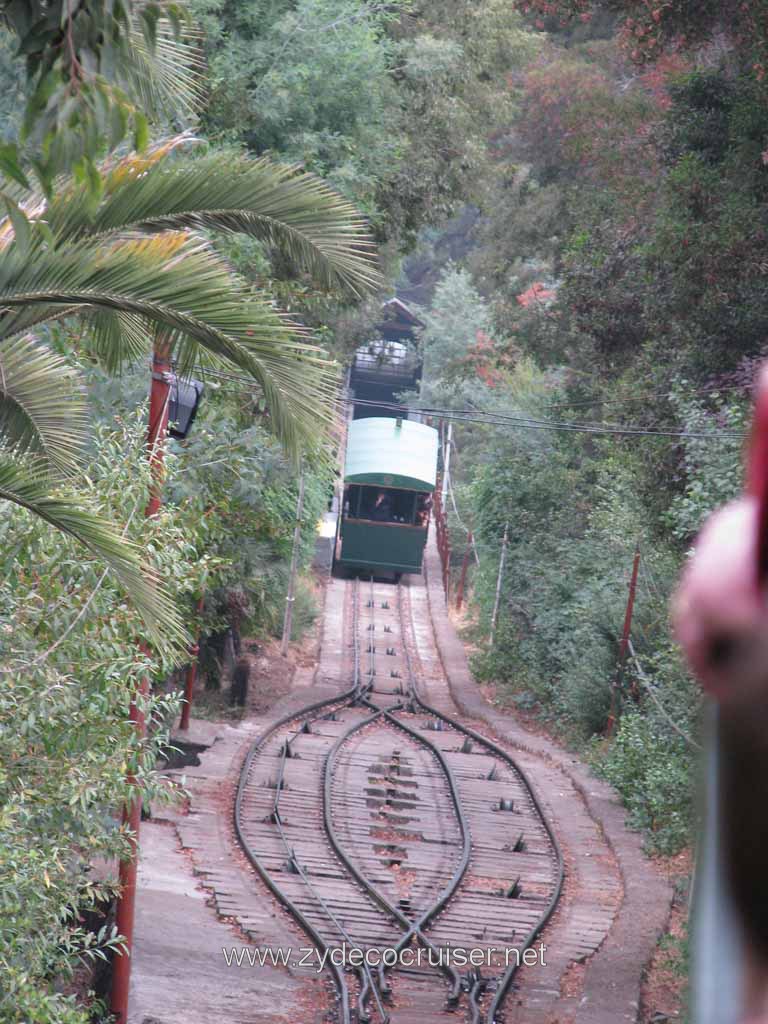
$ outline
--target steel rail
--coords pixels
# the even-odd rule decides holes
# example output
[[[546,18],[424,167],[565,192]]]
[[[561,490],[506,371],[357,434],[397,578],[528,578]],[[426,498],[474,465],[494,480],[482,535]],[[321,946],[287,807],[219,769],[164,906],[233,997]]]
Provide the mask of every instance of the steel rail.
[[[457,730],[493,752],[495,756],[509,765],[519,777],[542,823],[554,852],[554,858],[557,868],[555,888],[548,904],[537,923],[528,932],[520,949],[521,954],[531,947],[552,916],[562,894],[565,874],[564,861],[560,846],[526,775],[518,766],[513,758],[495,743],[468,727],[455,722],[448,716],[416,697],[416,702],[424,711],[441,719]],[[497,1015],[519,968],[519,961],[508,967],[498,984],[486,1020],[487,1024],[497,1024]]]
[[[487,985],[486,980],[481,977],[479,970],[470,972],[471,984],[471,988],[469,994],[470,1018],[470,1024],[481,1024],[482,1010],[479,1001],[483,994]]]
[[[330,953],[330,948],[306,916],[274,879],[258,858],[244,832],[242,820],[242,805],[253,761],[264,745],[276,732],[293,722],[314,722],[324,716],[312,714],[334,706],[341,708],[353,705],[360,696],[359,659],[356,643],[352,688],[339,695],[308,705],[299,712],[285,715],[257,738],[250,748],[244,762],[235,798],[234,811],[236,835],[248,859],[273,894],[314,941],[321,952]],[[283,830],[279,809],[279,799],[282,787],[287,750],[290,740],[286,740],[282,751],[276,787],[276,794],[273,807],[275,823],[290,860],[329,918],[333,921],[343,938],[353,947],[353,942],[313,886],[290,846]],[[349,1004],[349,994],[341,969],[328,957],[326,961],[330,968],[341,1004],[342,1024],[353,1024]],[[364,1005],[369,989],[374,994],[383,1024],[388,1024],[389,1018],[384,1009],[375,983],[366,963],[358,1002]],[[357,585],[353,600],[353,615],[356,623],[357,601]],[[359,976],[362,969],[356,968]]]
[[[422,930],[441,911],[456,892],[467,870],[471,855],[471,836],[468,822],[462,806],[457,784],[452,771],[443,753],[436,745],[395,717],[393,713],[403,705],[397,705],[389,709],[381,709],[363,696],[359,702],[368,706],[374,713],[368,718],[354,725],[338,738],[326,757],[323,770],[323,821],[326,834],[335,852],[347,870],[379,905],[407,930],[394,948],[398,954],[407,947],[414,937],[438,957],[438,965],[450,980],[452,987],[447,1006],[454,1008],[458,1003],[462,986],[462,976],[448,963],[444,964],[439,950]],[[451,878],[438,898],[415,922],[386,898],[355,865],[341,845],[333,822],[332,811],[332,780],[334,766],[340,750],[353,735],[380,717],[384,717],[395,728],[404,732],[417,744],[425,748],[437,762],[446,778],[462,841],[461,858]],[[375,625],[373,617],[374,601],[373,577],[371,577],[371,597],[369,601],[371,612],[371,625]],[[372,667],[375,655],[375,638],[371,638],[369,653]],[[404,633],[401,628],[401,641],[405,651],[407,647]],[[384,980],[384,965],[379,965],[379,977]],[[359,645],[359,630],[355,630],[355,645]]]
[[[429,749],[433,755],[437,753],[429,743],[394,717],[390,711],[397,709],[379,709],[365,699],[364,703],[375,712],[370,717],[356,724],[337,740],[326,758],[323,773],[323,814],[325,831],[335,852],[347,870],[374,900],[406,930],[394,949],[399,954],[415,938],[438,958],[438,965],[451,980],[452,988],[448,1006],[456,1007],[462,985],[461,976],[448,964],[442,964],[443,958],[439,950],[422,931],[422,926],[438,913],[453,895],[465,872],[469,859],[469,842],[465,821],[462,828],[460,815],[464,812],[457,808],[457,819],[462,830],[463,844],[462,859],[451,880],[439,899],[416,921],[412,920],[386,898],[355,865],[341,844],[332,819],[332,799],[333,771],[340,748],[357,732],[382,717],[388,719],[393,726],[406,732],[413,739]],[[382,978],[384,965],[380,965],[379,973]]]
[[[363,722],[354,726],[338,739],[325,759],[323,774],[323,821],[327,837],[337,855],[347,869],[372,898],[406,930],[406,935],[395,948],[398,953],[407,946],[413,936],[417,937],[428,950],[438,955],[438,964],[442,967],[442,957],[439,950],[401,910],[393,904],[360,872],[341,846],[333,823],[331,800],[332,771],[338,752],[353,734],[384,714],[396,725],[400,724],[389,714],[403,705],[398,703],[389,709],[381,709],[365,698],[365,694],[374,690],[375,646],[375,603],[374,578],[371,574],[369,599],[371,640],[368,646],[369,661],[368,682],[360,691],[359,704],[366,704],[375,713]],[[447,964],[445,972],[452,986],[447,1005],[452,1008],[458,1004],[461,987],[461,976]],[[360,643],[358,601],[359,591],[355,592],[354,640],[355,664],[359,670],[359,649]],[[378,968],[379,986],[382,992],[389,992],[385,974],[385,965],[380,963]],[[420,742],[422,738],[414,733],[414,738]]]
[[[242,818],[242,808],[245,792],[248,786],[253,762],[269,739],[281,729],[295,721],[309,722],[317,720],[324,716],[315,713],[335,707],[342,708],[354,702],[359,694],[359,668],[356,657],[352,687],[338,695],[308,704],[297,712],[291,712],[280,718],[254,740],[248,751],[244,760],[234,801],[234,822],[237,838],[247,858],[266,886],[313,940],[321,952],[330,953],[330,948],[302,911],[273,878],[256,853],[246,835]],[[349,995],[342,971],[330,958],[326,957],[341,1006],[342,1024],[352,1024],[349,1003]]]
[[[308,720],[307,712],[312,713],[347,701],[356,697],[356,687],[340,695],[316,702],[302,709],[298,714],[292,712],[278,720],[255,740],[248,751],[241,772],[234,803],[234,821],[237,838],[247,858],[267,887],[312,939],[320,951],[328,954],[330,949],[314,926],[274,879],[258,857],[245,834],[242,818],[242,805],[253,762],[263,746],[273,735],[290,722],[298,720]],[[352,1024],[347,986],[340,968],[327,957],[325,961],[329,966],[340,1003],[342,1024]]]
[[[535,810],[539,817],[552,847],[557,868],[556,881],[552,896],[539,920],[529,931],[520,950],[521,955],[531,947],[552,916],[562,894],[565,875],[564,859],[560,845],[527,776],[512,756],[495,743],[469,727],[460,723],[425,702],[418,694],[407,645],[403,644],[413,700],[421,709],[445,722],[453,729],[462,733],[487,749],[512,768],[521,781]],[[497,1024],[497,1015],[519,968],[519,962],[510,965],[498,983],[486,1020],[486,1024]],[[401,625],[401,634],[404,640],[405,632],[401,584],[398,584],[398,601]]]
[[[552,895],[543,914],[527,934],[518,952],[523,953],[531,947],[551,917],[561,896],[564,879],[564,863],[560,846],[526,774],[509,754],[492,741],[428,704],[419,695],[408,644],[406,638],[401,583],[397,587],[402,646],[407,668],[409,697],[413,705],[447,723],[450,728],[472,738],[479,746],[488,750],[509,766],[520,779],[543,826],[553,849],[557,875]],[[395,948],[398,952],[407,946],[413,937],[434,947],[422,930],[445,905],[457,889],[468,866],[471,848],[469,852],[465,847],[460,864],[443,896],[415,922],[409,920],[409,930]],[[399,708],[381,710],[362,696],[360,702],[381,713],[393,726],[402,730],[428,749],[437,759],[450,781],[452,800],[459,820],[465,819],[455,780],[443,753],[437,746],[391,714]],[[326,823],[326,832],[337,854],[347,867],[380,905],[399,918],[406,918],[380,894],[355,867],[338,844],[334,828]],[[510,965],[498,982],[487,1018],[487,1024],[495,1024],[496,1017],[519,968],[519,961]],[[324,818],[330,801],[330,782],[329,771],[341,746],[363,724],[358,724],[336,743],[326,759],[324,770]],[[481,1012],[478,1000],[487,984],[478,974],[467,979],[473,1024],[479,1024]],[[376,714],[364,724],[380,716]]]
[[[391,722],[394,727],[404,732],[427,749],[436,759],[448,781],[452,801],[462,837],[462,853],[459,864],[445,890],[432,906],[425,911],[411,928],[414,935],[429,923],[439,913],[454,894],[467,870],[471,856],[471,834],[468,821],[464,812],[454,775],[442,751],[432,742],[392,714],[393,709],[385,709],[382,713]],[[412,934],[407,934],[395,949],[404,948],[410,940]]]
[[[415,922],[401,914],[399,910],[385,900],[391,911],[402,917],[407,923],[408,930],[394,949],[399,953],[405,949],[414,937],[430,951],[438,954],[438,964],[451,981],[452,989],[448,999],[448,1006],[453,1009],[458,1005],[462,983],[461,974],[447,962],[444,966],[439,951],[422,930],[445,906],[455,893],[467,869],[471,855],[471,833],[462,806],[454,776],[442,752],[435,745],[391,714],[403,705],[397,705],[383,712],[393,726],[400,729],[428,750],[437,761],[448,781],[451,798],[462,838],[462,856],[453,876],[436,902]],[[396,585],[400,623],[400,639],[407,666],[410,697],[414,694],[413,677],[410,655],[403,625],[401,594],[401,585],[398,581]],[[383,978],[384,966],[380,964],[379,973]],[[363,699],[362,703],[375,707],[371,702]],[[371,592],[373,596],[373,577],[371,577]],[[356,871],[354,865],[350,862],[350,869]]]
[[[273,806],[275,823],[289,859],[289,863],[294,867],[314,898],[335,926],[343,940],[352,948],[356,944],[325,900],[312,883],[305,869],[297,857],[286,836],[282,824],[279,805],[290,741],[286,740],[282,748],[275,795]],[[358,998],[359,1016],[361,1024],[368,1019],[364,1012],[368,997],[368,993],[372,992],[383,1024],[389,1024],[389,1017],[382,1004],[380,995],[367,962],[355,968],[361,983],[361,990]]]
[[[375,677],[376,673],[375,654],[375,641],[376,643],[374,614],[375,604],[374,578],[371,574],[370,583],[370,596],[369,600],[370,616],[370,641],[368,645],[369,660],[368,677],[368,685],[367,689],[371,691],[375,689]],[[358,634],[356,633],[354,638],[358,639]]]

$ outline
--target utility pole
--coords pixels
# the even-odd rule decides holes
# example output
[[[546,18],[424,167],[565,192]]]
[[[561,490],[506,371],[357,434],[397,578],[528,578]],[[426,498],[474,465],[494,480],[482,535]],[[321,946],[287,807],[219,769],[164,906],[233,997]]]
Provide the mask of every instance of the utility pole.
[[[446,428],[444,444],[443,463],[442,494],[442,502],[444,509],[446,506],[448,489],[449,485],[450,471],[450,463],[453,427],[452,421],[449,421]]]
[[[168,347],[158,339],[153,352],[148,432],[149,463],[151,468],[152,482],[149,501],[145,513],[146,517],[151,517],[159,512],[162,502],[162,486],[164,474],[164,452],[168,429],[170,394],[173,376]]]
[[[508,539],[508,522],[506,522],[502,543],[498,572],[495,598],[490,630],[489,644],[492,649],[493,646],[500,602],[503,574],[505,565]]]
[[[638,546],[635,551],[624,622],[619,648],[619,655],[617,669],[612,688],[610,710],[606,728],[607,737],[612,737],[615,728],[617,709],[617,696],[619,684],[628,651],[639,568],[641,556]]]
[[[288,588],[284,617],[281,650],[281,656],[287,657],[292,625],[293,609],[295,598],[295,582],[301,538],[301,531],[305,481],[303,467],[300,472],[293,545]]]
[[[118,1024],[127,1024],[128,1003],[133,942],[138,851],[142,801],[134,770],[129,768],[125,779],[133,793],[122,812],[122,826],[130,833],[128,858],[120,861],[119,872],[120,894],[117,903],[115,928],[124,938],[125,951],[114,958],[110,1008]],[[147,446],[151,475],[150,497],[145,512],[146,518],[154,515],[160,510],[163,473],[164,447],[167,434],[170,393],[173,378],[168,347],[157,339],[153,354]],[[143,706],[150,693],[149,679],[145,677],[130,698],[129,719],[133,725],[140,748],[146,735],[146,722]]]

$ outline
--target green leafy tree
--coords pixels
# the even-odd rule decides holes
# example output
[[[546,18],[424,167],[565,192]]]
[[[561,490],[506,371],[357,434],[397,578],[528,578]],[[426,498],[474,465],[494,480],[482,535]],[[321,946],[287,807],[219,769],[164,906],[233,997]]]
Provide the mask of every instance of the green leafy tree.
[[[18,54],[26,63],[24,111],[17,137],[0,145],[0,170],[18,184],[27,185],[27,170],[32,167],[44,191],[50,195],[56,176],[72,171],[96,193],[99,189],[98,160],[132,134],[136,149],[144,149],[149,139],[149,121],[190,120],[199,104],[202,86],[201,67],[185,7],[175,2],[139,3],[130,0],[117,6],[102,0],[86,0],[74,6],[65,0],[28,0],[2,6],[0,24],[18,42]]]
[[[431,401],[456,400],[462,397],[474,382],[467,378],[467,357],[478,341],[478,336],[490,331],[491,315],[488,306],[474,287],[468,272],[453,265],[448,265],[437,284],[430,309],[423,314],[424,328],[420,331],[419,341],[424,357],[424,376],[422,397]]]
[[[174,652],[140,650],[135,641],[146,627],[99,559],[13,504],[4,508],[0,524],[0,873],[0,1020],[9,1024],[22,1020],[43,1024],[88,1024],[92,1009],[73,994],[83,986],[70,984],[77,965],[96,965],[119,940],[107,924],[102,912],[115,892],[115,881],[94,872],[92,862],[124,856],[130,848],[114,809],[131,796],[125,768],[129,765],[146,795],[169,796],[154,769],[179,703],[172,691],[157,685],[142,704],[149,726],[148,740],[140,742],[125,710],[143,678],[162,679],[174,668]],[[87,474],[67,491],[106,521],[123,523],[122,538],[142,546],[149,569],[166,582],[168,599],[183,608],[208,580],[215,583],[222,564],[207,551],[203,518],[168,503],[152,521],[142,517],[152,480],[144,451],[145,409],[93,427]],[[172,483],[178,463],[168,457],[169,479]]]
[[[207,130],[217,139],[242,142],[257,154],[269,149],[303,161],[361,204],[373,222],[379,240],[392,240],[395,246],[410,245],[423,225],[439,223],[479,192],[478,181],[488,170],[486,143],[496,130],[502,131],[512,104],[506,75],[519,69],[537,48],[534,35],[524,29],[521,19],[504,0],[484,0],[480,4],[459,0],[444,0],[435,7],[370,0],[298,0],[266,0],[246,8],[222,4],[217,0],[193,0],[192,8],[205,30],[213,87],[203,120]]]
[[[205,632],[234,624],[243,635],[260,638],[281,634],[295,517],[297,482],[295,469],[286,459],[277,442],[265,429],[258,409],[259,395],[241,386],[238,394],[209,391],[203,410],[196,420],[194,434],[177,450],[178,470],[167,494],[174,503],[196,510],[205,532],[206,551],[226,564],[227,570],[206,588]],[[305,486],[300,571],[308,565],[314,553],[317,521],[326,506],[333,476],[332,466],[325,460],[304,460]]]
[[[707,517],[717,508],[736,498],[742,491],[744,478],[743,443],[738,437],[724,438],[715,444],[704,437],[692,436],[685,439],[683,463],[685,474],[684,489],[674,495],[669,507],[668,520],[672,532],[678,539],[687,542],[693,539]],[[706,401],[692,399],[685,394],[685,382],[681,382],[671,397],[687,430],[696,435],[716,429],[747,433],[751,411],[748,401],[736,394],[722,394],[715,391],[706,396]]]
[[[252,7],[231,7],[207,0],[194,0],[193,8],[205,29],[211,80],[211,93],[204,121],[208,133],[218,140],[243,142],[255,153],[270,151],[300,162],[323,176],[363,205],[368,215],[376,216],[374,197],[378,180],[399,157],[401,127],[398,122],[397,97],[391,78],[392,48],[384,27],[396,16],[400,5],[354,0],[307,0],[260,3]]]

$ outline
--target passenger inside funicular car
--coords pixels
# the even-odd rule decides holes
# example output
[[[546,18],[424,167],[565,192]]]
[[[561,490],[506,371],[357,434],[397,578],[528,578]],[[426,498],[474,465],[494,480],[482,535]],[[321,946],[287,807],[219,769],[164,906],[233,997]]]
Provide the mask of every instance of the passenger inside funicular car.
[[[417,496],[416,519],[416,525],[423,527],[428,525],[430,515],[432,500],[430,494],[420,494]]]
[[[359,485],[350,485],[345,489],[344,502],[344,517],[349,518],[357,518],[372,521],[408,525],[426,526],[429,516],[430,496],[412,491]]]
[[[376,496],[374,502],[373,507],[370,514],[370,518],[375,521],[386,522],[392,521],[392,503],[390,495],[385,491],[379,491]]]

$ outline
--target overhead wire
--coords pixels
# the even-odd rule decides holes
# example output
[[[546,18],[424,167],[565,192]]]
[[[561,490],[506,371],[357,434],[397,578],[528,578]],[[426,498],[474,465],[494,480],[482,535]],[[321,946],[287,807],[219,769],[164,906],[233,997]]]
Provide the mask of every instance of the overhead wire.
[[[358,400],[358,404],[385,411],[409,411],[450,421],[515,427],[530,430],[544,430],[621,437],[646,437],[693,438],[707,440],[740,440],[746,438],[747,433],[743,431],[701,431],[650,429],[632,425],[581,423],[546,419],[530,416],[490,412],[477,409],[452,409],[433,406],[415,406],[405,407],[398,403],[369,400]],[[224,393],[239,394],[261,391],[246,378],[206,368],[204,372],[224,380],[245,385],[243,390],[220,388]],[[346,407],[355,403],[352,398],[340,398],[338,404]]]
[[[632,404],[650,399],[668,397],[675,386],[675,380],[670,380],[664,385],[659,385],[659,390],[640,392],[633,396],[626,396],[620,399],[612,399],[604,400],[600,398],[587,399],[575,401],[565,400],[553,404],[549,408],[573,408],[581,406],[598,405],[618,406]],[[754,387],[753,382],[710,384],[699,387],[687,388],[680,393],[685,397],[721,392],[742,391],[749,391]],[[198,372],[246,383],[253,383],[252,379],[241,374],[211,366],[198,366]],[[641,379],[648,383],[656,384],[654,377],[649,376]]]
[[[709,439],[741,439],[747,436],[744,431],[696,431],[652,429],[614,424],[586,424],[546,419],[518,414],[487,412],[477,409],[450,409],[431,406],[410,406],[407,410],[456,422],[469,422],[517,426],[526,429],[548,430],[626,436],[677,437],[691,437]],[[394,411],[405,408],[399,404],[363,400],[361,404],[371,408],[379,408]],[[353,399],[341,399],[342,403],[351,404]]]

